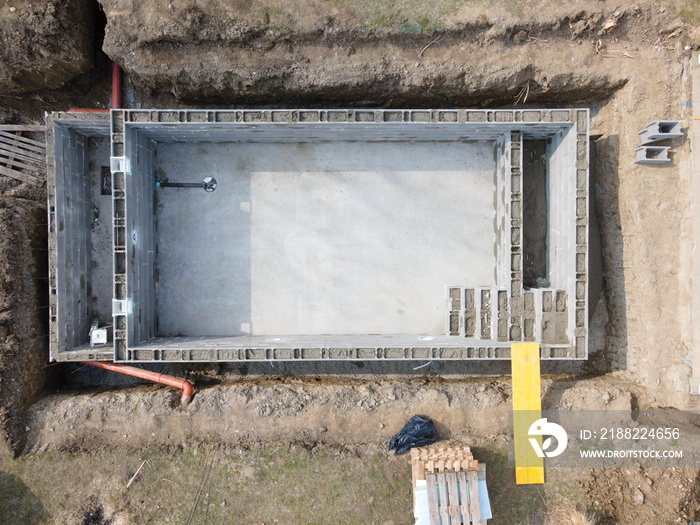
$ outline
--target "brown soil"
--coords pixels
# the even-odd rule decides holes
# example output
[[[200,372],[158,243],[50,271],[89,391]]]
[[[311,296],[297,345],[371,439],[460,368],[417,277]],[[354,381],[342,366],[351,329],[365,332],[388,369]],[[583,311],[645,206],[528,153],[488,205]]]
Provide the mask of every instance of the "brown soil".
[[[47,241],[45,208],[30,200],[0,196],[0,288],[0,384],[0,441],[7,442],[17,451],[22,447],[22,412],[36,397],[43,390],[46,378],[45,366],[48,362],[47,329],[45,306],[47,302],[46,274],[47,270]]]
[[[656,523],[663,524],[686,523],[700,518],[700,504],[698,498],[698,470],[686,468],[646,469],[592,469],[588,480],[581,483],[586,492],[590,506],[602,517],[601,525],[609,523]]]
[[[607,377],[544,381],[544,403],[549,408],[658,407],[694,408],[688,393],[689,367],[684,363],[689,339],[689,231],[690,143],[684,139],[673,141],[673,165],[659,170],[633,164],[638,130],[655,118],[691,119],[689,58],[698,31],[678,17],[686,2],[645,0],[623,7],[595,0],[573,3],[535,1],[413,2],[390,3],[301,0],[293,2],[246,3],[173,1],[154,3],[114,0],[102,2],[106,17],[104,51],[125,68],[125,104],[161,107],[267,105],[413,107],[586,106],[592,109],[592,126],[604,134],[595,144],[597,180],[594,195],[602,242],[603,294],[591,324],[591,358],[584,371]],[[384,443],[414,412],[433,416],[443,437],[478,445],[503,438],[510,401],[508,380],[438,381],[368,381],[254,379],[200,389],[191,407],[179,408],[176,393],[156,387],[60,393],[31,404],[45,384],[46,345],[45,284],[46,270],[44,193],[0,177],[0,431],[15,451],[36,452],[119,447],[123,449],[189,447],[214,441],[233,445],[298,441],[334,445]],[[8,45],[0,54],[0,122],[38,121],[45,110],[109,105],[108,58],[97,52],[95,68],[86,72],[93,28],[70,17],[71,25],[90,30],[70,34],[63,49],[57,49],[56,24],[65,23],[65,12],[48,13],[18,0],[15,12],[0,6],[0,28],[9,27],[8,34],[24,35],[22,47]],[[610,523],[677,523],[698,517],[698,472],[666,469],[607,469],[570,475],[588,492],[588,504]],[[214,369],[194,377],[218,381],[228,375]],[[3,75],[13,63],[20,76]]]
[[[178,391],[153,385],[93,392],[87,403],[72,391],[44,397],[29,408],[24,421],[27,432],[25,454],[58,450],[88,450],[95,447],[117,447],[136,450],[162,445],[184,448],[203,443],[242,444],[306,441],[337,445],[386,443],[413,414],[425,414],[433,419],[441,439],[470,439],[475,444],[506,436],[511,405],[510,381],[504,379],[447,381],[440,378],[385,381],[364,381],[329,379],[301,379],[276,377],[229,382],[198,390],[190,406],[180,406]],[[547,409],[588,410],[630,410],[637,402],[636,387],[607,379],[577,381],[562,379],[544,379],[542,387],[543,407]]]
[[[3,44],[0,48],[0,94],[18,93],[45,88],[59,88],[78,75],[94,67],[92,37],[94,32],[96,8],[91,0],[78,0],[33,2],[26,0],[14,0],[0,4],[0,32],[3,36]]]

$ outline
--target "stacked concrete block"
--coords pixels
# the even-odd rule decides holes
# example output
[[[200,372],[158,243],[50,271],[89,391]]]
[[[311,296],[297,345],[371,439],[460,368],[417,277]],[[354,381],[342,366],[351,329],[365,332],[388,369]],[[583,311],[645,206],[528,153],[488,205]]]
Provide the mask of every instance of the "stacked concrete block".
[[[567,334],[568,330],[568,321],[567,294],[562,290],[541,290],[542,296],[541,331],[541,342],[544,344],[566,344],[570,341]]]
[[[588,192],[589,152],[588,111],[578,110],[576,118],[577,146],[576,171],[576,208],[575,219],[576,245],[575,290],[569,290],[569,296],[575,296],[575,311],[572,307],[568,317],[569,322],[568,327],[574,331],[574,341],[573,356],[571,352],[567,356],[579,359],[587,358],[588,316],[588,296],[589,212],[589,201],[590,197]]]
[[[532,342],[537,341],[536,334],[537,313],[535,305],[535,292],[531,290],[526,290],[523,295],[523,340],[527,342]]]
[[[523,266],[522,259],[522,168],[523,164],[522,153],[522,133],[514,132],[510,134],[510,159],[511,191],[510,224],[511,228],[510,247],[511,272],[510,277],[510,322],[509,341],[522,341]]]
[[[127,350],[128,324],[127,317],[132,311],[131,299],[128,295],[127,284],[127,242],[126,219],[127,177],[131,175],[130,168],[127,164],[130,160],[126,154],[124,130],[124,117],[122,112],[113,112],[111,122],[111,157],[116,160],[111,163],[112,171],[113,219],[114,241],[113,255],[114,275],[114,286],[113,293],[114,303],[113,314],[114,324],[113,328],[114,352],[114,360],[127,360]]]
[[[493,330],[492,323],[492,318],[491,299],[492,297],[490,289],[481,289],[479,294],[480,300],[480,338],[488,340],[492,339],[492,334]]]
[[[509,291],[503,288],[489,287],[466,288],[462,287],[448,287],[448,334],[452,336],[502,342],[509,342],[509,323],[511,316],[511,310],[509,300]]]
[[[684,136],[681,128],[682,121],[670,120],[658,120],[649,123],[646,128],[638,132],[641,139],[641,146],[635,149],[637,154],[635,163],[642,164],[664,164],[670,162],[668,155],[670,147],[660,146],[648,146],[659,141],[670,139],[679,138]]]
[[[477,310],[475,300],[475,289],[464,289],[464,310],[463,314],[464,322],[464,336],[468,338],[472,338],[476,337],[477,331]]]
[[[509,309],[509,305],[508,292],[504,290],[497,291],[498,308],[497,331],[497,340],[502,342],[509,341],[509,313],[511,313],[511,309]]]
[[[453,288],[449,288],[449,297],[450,307],[448,321],[448,334],[454,336],[459,336],[462,329],[463,322],[461,312],[461,296],[464,291],[460,288]]]

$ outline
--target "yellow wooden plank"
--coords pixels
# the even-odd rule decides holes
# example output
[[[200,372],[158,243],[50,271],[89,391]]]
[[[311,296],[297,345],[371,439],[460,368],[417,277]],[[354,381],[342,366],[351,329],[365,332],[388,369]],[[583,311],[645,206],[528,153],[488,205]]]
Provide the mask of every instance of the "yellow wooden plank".
[[[544,473],[543,458],[538,457],[530,442],[528,432],[532,423],[541,418],[540,371],[540,352],[538,343],[516,343],[511,345],[511,355],[513,402],[514,447],[516,471],[516,484],[539,484],[544,483]],[[533,436],[538,442],[541,448],[542,441],[541,436]]]

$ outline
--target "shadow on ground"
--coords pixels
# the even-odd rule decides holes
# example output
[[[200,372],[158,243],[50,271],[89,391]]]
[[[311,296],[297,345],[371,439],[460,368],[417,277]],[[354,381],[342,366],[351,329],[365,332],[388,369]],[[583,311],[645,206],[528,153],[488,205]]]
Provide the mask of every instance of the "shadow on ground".
[[[43,523],[50,517],[39,498],[32,491],[21,479],[11,474],[4,472],[0,472],[0,523],[7,525],[27,525]]]

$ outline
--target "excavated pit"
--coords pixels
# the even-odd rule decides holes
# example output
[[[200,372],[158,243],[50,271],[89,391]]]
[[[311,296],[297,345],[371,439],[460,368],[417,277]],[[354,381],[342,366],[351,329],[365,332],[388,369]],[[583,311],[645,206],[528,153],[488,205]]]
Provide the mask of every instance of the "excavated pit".
[[[527,106],[556,107],[568,106],[591,107],[595,115],[629,79],[622,71],[593,73],[593,67],[576,71],[566,64],[568,57],[556,58],[550,64],[526,65],[513,59],[511,67],[498,71],[500,62],[512,60],[521,50],[508,42],[517,32],[513,30],[496,39],[498,61],[485,58],[483,71],[468,69],[445,74],[465,51],[459,42],[467,33],[448,33],[443,40],[415,58],[423,48],[424,36],[355,41],[342,38],[320,44],[307,37],[291,43],[295,52],[290,71],[278,77],[268,75],[278,67],[246,65],[245,79],[221,77],[212,82],[187,70],[188,64],[174,77],[155,72],[150,74],[125,60],[126,71],[131,73],[126,82],[143,104],[177,105],[196,102],[200,105],[210,105],[232,100],[243,106],[260,105],[261,100],[273,107],[294,101],[300,105],[331,108],[345,105],[408,108],[460,106],[497,108],[511,105],[526,88],[528,95]],[[415,371],[415,366],[430,361],[427,356],[421,363],[384,362],[366,362],[304,363],[273,359],[269,363],[221,364],[217,365],[195,364],[157,366],[174,373],[190,373],[204,380],[225,376],[238,377],[243,374],[342,374],[354,376],[411,375],[428,373],[462,377],[481,374],[502,375],[509,372],[508,363],[464,363],[443,361]],[[67,384],[123,383],[101,373],[82,373],[68,373]],[[574,373],[591,370],[590,366],[575,362],[567,363],[544,362],[542,371]],[[540,262],[527,277],[531,287],[541,278],[542,247],[530,251],[525,230],[524,257],[530,255]],[[267,47],[275,53],[289,52],[288,48],[263,45],[268,37],[262,35],[256,45],[243,45],[239,52],[251,58]],[[351,64],[345,69],[327,63],[322,77],[313,56],[326,53],[331,49],[340,53],[337,64]],[[184,44],[159,43],[143,47],[143,51],[162,58]],[[380,54],[394,53],[395,60],[380,67],[381,75],[376,75],[376,43],[383,49]],[[602,349],[608,327],[598,322],[591,329],[598,350]],[[550,38],[553,46],[565,48],[570,44],[557,41],[559,30],[538,28],[540,36]],[[364,80],[352,63],[370,63],[368,76]],[[593,369],[602,371],[611,369],[610,360],[597,361]],[[597,148],[616,150],[616,145],[604,139]],[[111,311],[103,306],[99,317],[108,323]],[[614,317],[621,312],[618,305],[606,312]],[[590,303],[589,314],[594,314],[597,303]],[[107,50],[115,43],[108,34]],[[416,69],[408,74],[402,69],[410,66]],[[433,52],[439,52],[442,60],[436,61]],[[624,370],[624,365],[616,364],[611,367]],[[485,57],[477,53],[476,62]],[[567,71],[559,75],[555,73],[557,69]],[[304,83],[294,79],[310,79]],[[162,93],[163,88],[174,96]],[[534,238],[542,233],[531,232]],[[478,48],[470,46],[469,53]],[[206,70],[206,63],[198,71]],[[338,77],[346,79],[338,84]]]

